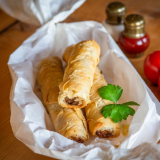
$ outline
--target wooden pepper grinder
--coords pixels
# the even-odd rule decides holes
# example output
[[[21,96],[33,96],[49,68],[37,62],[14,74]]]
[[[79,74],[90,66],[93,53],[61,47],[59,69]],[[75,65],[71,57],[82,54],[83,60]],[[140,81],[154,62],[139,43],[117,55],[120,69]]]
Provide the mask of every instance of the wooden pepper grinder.
[[[123,25],[126,12],[126,8],[124,4],[120,2],[111,2],[111,4],[110,2],[106,8],[107,19],[102,22],[102,24],[106,29],[108,32],[116,42],[118,42],[120,34],[124,29],[124,25]]]
[[[125,30],[121,33],[119,41],[119,45],[124,52],[125,53],[129,56],[129,57],[134,58],[142,56],[144,51],[148,48],[150,42],[148,34],[144,31],[145,23],[144,19],[141,15],[135,14],[131,14],[126,17],[124,22]]]

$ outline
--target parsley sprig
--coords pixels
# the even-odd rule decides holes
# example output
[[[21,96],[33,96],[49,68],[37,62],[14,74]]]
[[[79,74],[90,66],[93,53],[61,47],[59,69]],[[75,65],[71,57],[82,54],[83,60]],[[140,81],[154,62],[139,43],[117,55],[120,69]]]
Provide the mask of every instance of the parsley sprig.
[[[121,104],[117,104],[117,102],[120,98],[123,92],[123,90],[120,86],[116,86],[111,84],[106,85],[108,86],[104,86],[98,89],[98,91],[100,95],[103,99],[109,100],[114,102],[114,104],[110,104],[103,107],[101,111],[101,112],[106,119],[108,116],[116,123],[117,123],[123,119],[126,120],[128,116],[129,115],[133,116],[135,114],[135,110],[127,105],[135,105],[139,106],[140,105],[135,102],[131,101]]]

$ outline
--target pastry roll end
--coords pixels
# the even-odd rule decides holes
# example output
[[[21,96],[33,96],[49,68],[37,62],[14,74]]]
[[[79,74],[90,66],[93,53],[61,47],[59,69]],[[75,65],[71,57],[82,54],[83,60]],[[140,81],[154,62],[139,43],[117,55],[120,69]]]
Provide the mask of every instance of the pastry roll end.
[[[79,96],[79,95],[74,94],[74,92],[69,90],[65,90],[61,96],[61,98],[59,100],[60,105],[67,108],[82,108],[87,105],[87,103],[90,101],[88,100],[84,101],[84,98]],[[61,95],[61,92],[60,93]]]
[[[100,71],[97,66],[94,76],[93,85],[90,92],[91,103],[88,104],[85,108],[87,120],[88,126],[89,124],[89,129],[92,134],[92,135],[97,136],[100,138],[115,138],[119,136],[120,134],[120,124],[118,123],[113,122],[113,121],[110,117],[106,118],[105,119],[101,112],[101,111],[103,107],[109,104],[114,104],[111,101],[103,99],[99,96],[98,89],[103,86],[106,86],[107,84],[103,76],[100,72]]]
[[[115,138],[119,136],[120,134],[120,127],[119,123],[114,123],[109,117],[105,119],[103,118],[98,121],[90,120],[89,122],[90,126],[89,124],[89,129],[92,134],[92,135],[97,136],[100,138]]]
[[[60,93],[58,99],[60,105],[67,108],[82,108],[86,106],[90,101],[90,99],[89,95],[91,87],[93,83],[93,78],[96,66],[99,63],[100,47],[97,42],[92,39],[93,40],[83,41],[75,45],[69,46],[65,51],[63,58],[65,60],[67,67],[66,67],[64,76],[63,81],[60,85]]]
[[[86,121],[81,110],[79,108],[75,110],[73,109],[65,108],[61,106],[58,104],[59,86],[63,79],[63,74],[62,63],[59,57],[49,57],[43,60],[42,60],[39,66],[37,75],[37,79],[41,89],[44,102],[51,117],[53,125],[54,125],[56,131],[67,138],[68,138],[77,142],[84,142],[89,138]]]
[[[62,135],[69,139],[73,140],[80,143],[84,143],[87,139],[88,141],[89,135],[87,129],[87,125],[86,120],[84,117],[82,112],[81,109],[77,108],[77,109],[64,108],[60,106],[61,105],[54,103],[56,104],[51,104],[47,105],[47,107],[51,116],[52,120],[52,121],[57,132]]]

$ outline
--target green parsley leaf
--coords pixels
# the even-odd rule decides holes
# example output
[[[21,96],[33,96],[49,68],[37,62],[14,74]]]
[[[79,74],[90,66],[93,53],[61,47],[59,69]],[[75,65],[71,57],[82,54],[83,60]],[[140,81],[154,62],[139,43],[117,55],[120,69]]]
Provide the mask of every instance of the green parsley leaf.
[[[104,86],[98,89],[98,91],[100,95],[103,99],[109,100],[114,102],[117,103],[117,102],[120,98],[122,94],[123,90],[122,88],[121,90],[121,87],[110,84],[106,85],[108,86]]]
[[[116,123],[119,123],[117,122],[122,121],[122,119],[126,120],[129,115],[133,116],[135,114],[135,110],[132,108],[126,105],[120,104],[109,104],[111,105],[107,105],[102,108],[101,112],[106,119],[109,115],[111,119]]]
[[[116,105],[114,104],[109,104],[105,106],[102,108],[102,111],[113,109],[113,107]]]
[[[115,123],[119,123],[117,122],[122,121],[122,115],[120,114],[118,106],[116,105],[113,109],[111,114],[110,117]]]
[[[135,110],[132,108],[126,105],[122,104],[118,104],[119,106],[119,111],[122,116],[123,119],[126,120],[128,116],[129,115],[133,116],[135,114]]]
[[[131,101],[127,102],[122,104],[127,105],[134,105],[139,106],[139,104],[135,102]]]
[[[101,112],[105,118],[106,118],[111,115],[112,109],[114,108],[115,104],[110,104],[108,105],[103,107],[101,111]]]
[[[117,102],[120,98],[122,94],[123,90],[121,87],[110,84],[106,85],[108,86],[104,86],[98,89],[98,91],[100,95],[103,99],[109,100],[115,102],[115,104],[110,104],[103,107],[101,111],[102,115],[106,118],[110,116],[111,119],[116,123],[117,123],[123,119],[126,120],[129,115],[133,116],[135,114],[135,110],[127,105],[135,105],[139,106],[139,104],[135,102],[131,101],[121,104],[117,104]]]

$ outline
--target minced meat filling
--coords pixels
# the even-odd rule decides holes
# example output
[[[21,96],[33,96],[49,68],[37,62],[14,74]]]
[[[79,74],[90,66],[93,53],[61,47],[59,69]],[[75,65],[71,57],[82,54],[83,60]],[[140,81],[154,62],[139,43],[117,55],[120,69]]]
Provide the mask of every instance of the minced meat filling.
[[[103,131],[96,131],[96,135],[100,138],[109,138],[113,136],[112,132],[105,130]]]
[[[72,137],[72,135],[70,139],[75,141],[79,143],[84,143],[84,140],[78,137]]]
[[[72,99],[67,98],[69,97],[65,97],[65,100],[68,104],[73,105],[78,105],[79,103],[79,101],[75,101],[76,99],[76,97],[72,98]]]

